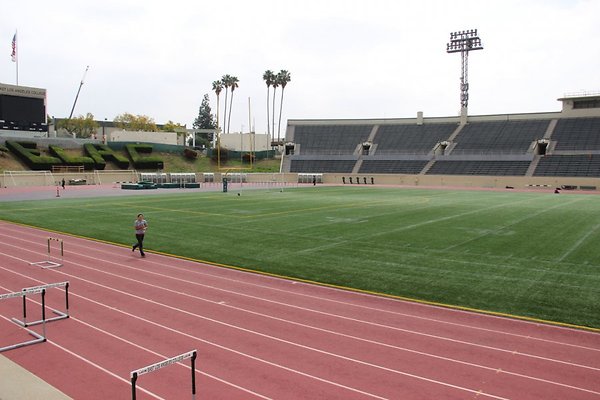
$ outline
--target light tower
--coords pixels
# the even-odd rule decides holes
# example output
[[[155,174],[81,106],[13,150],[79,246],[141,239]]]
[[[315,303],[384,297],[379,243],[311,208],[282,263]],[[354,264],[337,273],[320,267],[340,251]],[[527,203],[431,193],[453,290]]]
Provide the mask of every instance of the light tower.
[[[447,45],[447,53],[461,53],[461,74],[460,85],[461,117],[461,123],[465,123],[467,115],[468,101],[469,98],[468,93],[469,86],[468,81],[468,57],[469,51],[483,49],[482,43],[477,33],[477,29],[473,29],[471,30],[454,32],[450,33],[450,41]]]

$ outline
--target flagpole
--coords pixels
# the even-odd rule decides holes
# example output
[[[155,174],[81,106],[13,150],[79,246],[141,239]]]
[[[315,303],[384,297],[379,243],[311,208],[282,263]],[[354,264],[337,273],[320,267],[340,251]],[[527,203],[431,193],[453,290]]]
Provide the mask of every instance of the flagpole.
[[[18,87],[19,83],[19,76],[18,78],[19,72],[19,66],[18,47],[18,32],[16,29],[15,34],[15,47],[16,67],[16,84]]]
[[[18,80],[18,48],[17,41],[18,35],[17,37],[18,32],[19,31],[15,30],[15,34],[13,38],[12,48],[12,52],[11,57],[12,55],[12,61],[16,63],[16,83],[17,87],[19,85]]]

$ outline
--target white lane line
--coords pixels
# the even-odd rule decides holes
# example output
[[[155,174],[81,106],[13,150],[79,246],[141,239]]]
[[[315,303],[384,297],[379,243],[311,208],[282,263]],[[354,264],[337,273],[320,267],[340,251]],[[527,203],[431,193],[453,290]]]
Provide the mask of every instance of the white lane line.
[[[116,379],[129,385],[131,384],[130,380],[123,378],[99,365],[88,359],[70,350],[47,338],[46,342],[54,346],[76,358],[86,363],[108,375]],[[141,387],[138,387],[140,390],[156,399],[161,400],[167,400]],[[6,317],[0,315],[0,319],[1,318],[12,323],[12,321]]]
[[[542,381],[552,383],[563,386],[571,388],[576,388],[574,387],[569,385],[559,384],[561,383],[547,381],[542,379],[533,377],[528,377],[531,379],[541,380]],[[184,294],[176,291],[171,291],[177,294],[185,295],[199,300],[208,301],[204,299],[194,296]],[[245,312],[252,312],[247,310],[241,309],[242,308],[231,307]],[[265,317],[277,319],[278,318],[262,314],[258,314]],[[151,286],[165,290],[172,290],[153,285],[149,285]],[[284,320],[282,319],[278,319],[284,322],[292,323],[294,322]],[[83,266],[83,267],[101,272],[104,272],[95,269]],[[130,279],[113,274],[109,275],[114,275],[119,277],[123,279]],[[576,389],[587,391],[587,389],[577,388]],[[321,329],[308,326],[305,327],[316,329]],[[354,339],[361,340],[365,340],[367,339],[356,338]],[[335,332],[332,333],[334,334],[344,335]],[[520,376],[526,376],[524,375],[514,374]],[[479,367],[486,368],[488,367],[483,366]],[[120,264],[113,263],[113,264],[120,265]],[[435,357],[437,356],[431,355],[429,355]],[[160,273],[156,275],[161,275]],[[520,352],[516,354],[521,354]],[[453,360],[459,362],[461,361]],[[591,391],[589,392],[596,393]],[[234,293],[238,292],[231,292]],[[515,352],[510,352],[513,353]],[[422,353],[425,354],[427,353]],[[570,364],[573,365],[575,364]]]
[[[442,356],[384,343],[321,328],[296,322],[234,306],[227,305],[223,302],[209,300],[177,291],[153,285],[150,286],[168,291],[172,293],[215,304],[224,305],[229,308],[258,316],[297,326],[347,338],[410,353],[464,365],[476,368],[493,371],[498,371],[498,368],[482,365]],[[581,391],[593,394],[600,395],[600,393],[592,390],[532,376],[506,370],[500,370],[500,372],[509,375],[575,390]],[[506,350],[500,350],[515,355],[522,355],[524,354],[511,350]],[[279,341],[284,339],[275,338]],[[461,344],[466,342],[457,341]]]
[[[158,327],[166,330],[220,349],[262,363],[321,382],[375,399],[384,400],[391,400],[386,398],[338,383],[316,376],[306,373],[239,351],[175,329],[147,319],[107,305],[101,302],[76,294],[73,290],[69,293],[74,297],[77,297],[113,311]],[[85,282],[94,285],[126,295],[177,311],[177,308],[166,305],[129,293],[118,290],[72,275],[60,272],[61,275],[65,275]],[[181,310],[182,313],[186,314],[210,321],[210,319],[187,311]],[[241,328],[214,320],[214,322],[229,326],[236,329],[245,330]],[[15,273],[24,277],[28,276],[21,274]],[[0,268],[8,271],[5,267]],[[427,380],[427,378],[422,378],[422,380]]]
[[[299,293],[291,293],[295,295],[355,307],[366,309],[372,311],[376,311],[444,324],[489,332],[540,341],[543,342],[594,351],[600,351],[600,348],[594,348],[527,335],[522,335],[504,331],[479,327],[471,325],[455,323],[447,321],[410,314],[402,313],[335,300],[327,298]],[[239,283],[275,291],[291,294],[290,290],[285,290],[247,282],[199,271],[186,269],[175,266],[160,264],[160,266],[183,271],[190,272],[197,275],[208,276],[217,279]],[[446,311],[454,313],[462,313],[470,315],[476,315],[483,319],[500,319],[504,320],[507,318],[486,314],[478,314],[464,310],[448,308],[442,308]],[[408,303],[426,308],[442,309],[438,306],[427,304],[411,302],[399,299],[395,299],[383,297],[378,298],[389,302],[402,303]],[[194,261],[175,258],[178,260],[196,267],[200,264],[208,268],[216,270],[221,270],[222,268],[206,264],[202,264]],[[573,328],[544,324],[543,327],[559,330],[566,330],[573,331]],[[324,290],[350,292],[340,289],[331,287],[310,285],[313,287],[318,287]],[[89,240],[75,237],[73,238],[88,244],[79,246],[89,250]],[[541,324],[532,321],[518,320],[518,322],[539,326]],[[373,298],[373,295],[357,292],[351,292],[360,296]],[[114,263],[115,264],[126,268],[130,268],[145,272],[153,273],[144,269],[139,269]],[[581,334],[586,334],[597,335],[597,333],[586,331],[576,331]],[[115,253],[102,250],[92,249],[103,254],[113,254]],[[268,278],[272,280],[282,280],[279,278],[262,275],[263,278]],[[202,286],[219,290],[223,290],[215,286],[202,285]],[[308,283],[292,281],[293,284],[299,284],[308,285]],[[242,271],[235,271],[241,274],[247,275],[251,273]],[[157,274],[170,279],[177,279],[167,275]],[[29,236],[39,237],[39,234],[35,235],[30,233]],[[174,259],[171,257],[158,255],[170,259]],[[154,264],[159,264],[159,262],[149,261]],[[115,245],[98,242],[110,246]],[[23,231],[17,231],[19,234]]]
[[[600,370],[599,368],[569,362],[517,351],[506,349],[439,336],[402,328],[361,320],[354,318],[348,317],[284,303],[258,297],[238,292],[192,282],[183,279],[170,277],[165,275],[131,267],[122,264],[109,261],[104,262],[126,268],[145,272],[167,278],[180,281],[198,286],[205,287],[236,295],[254,299],[305,311],[359,323],[403,332],[462,344],[472,346],[538,359],[551,362],[561,363],[567,365],[594,370]],[[187,296],[199,300],[213,302],[203,298],[183,293],[178,291],[147,283],[134,279],[83,265],[79,264],[81,267],[126,280],[127,280],[180,295]],[[83,256],[89,258],[91,257]]]
[[[62,271],[55,270],[54,272],[62,275],[71,277],[105,289],[129,296],[144,301],[175,311],[234,329],[290,345],[347,361],[427,382],[478,395],[499,400],[508,400],[504,398],[476,390],[463,387],[417,375],[350,358],[345,356],[314,348],[265,334],[213,319],[152,300],[127,292],[123,291],[66,273]],[[374,398],[385,400],[388,399],[364,391],[331,381],[299,371],[226,347],[166,326],[109,306],[81,295],[75,294],[71,291],[73,295],[118,312],[133,318],[135,318],[178,334],[189,337],[209,345],[258,361],[326,383],[357,393]],[[8,270],[7,271],[26,277],[26,275],[21,274]],[[77,265],[83,266],[77,263],[70,263]],[[3,266],[0,268],[6,270]]]
[[[167,360],[169,357],[130,341],[121,336],[114,334],[94,325],[84,321],[71,315],[69,319],[77,322],[83,325],[100,332],[108,336],[156,356]],[[274,400],[270,398],[250,390],[198,369],[195,369],[196,372],[207,377],[255,396],[265,400]],[[183,367],[187,370],[189,370],[189,365],[182,362],[177,362],[176,364]],[[27,299],[30,301],[39,305],[41,305],[41,303],[32,299]],[[7,287],[0,286],[3,290],[10,291]],[[104,305],[105,307],[114,311],[114,308]],[[38,282],[43,282],[33,278],[29,278]],[[138,385],[138,389],[143,386]]]

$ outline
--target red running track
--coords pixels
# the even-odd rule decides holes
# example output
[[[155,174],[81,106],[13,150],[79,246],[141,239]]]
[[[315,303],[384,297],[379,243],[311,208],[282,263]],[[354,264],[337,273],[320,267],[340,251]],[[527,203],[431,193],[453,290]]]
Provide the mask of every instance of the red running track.
[[[64,267],[49,270],[28,263],[47,260],[47,232],[0,221],[0,294],[36,285],[69,281],[70,319],[47,323],[47,342],[1,353],[75,399],[131,399],[130,372],[197,348],[198,354],[196,365],[197,399],[408,399],[531,399],[556,400],[600,399],[600,334],[431,306],[285,280],[149,253],[144,260],[127,248],[54,233],[50,236],[64,239]],[[139,377],[137,399],[191,399],[191,379],[189,359]],[[20,327],[8,321],[20,315],[20,298],[0,301],[0,337],[0,346],[28,339]],[[49,288],[46,300],[52,308],[64,309],[64,290]],[[39,298],[30,297],[28,310],[34,311]]]

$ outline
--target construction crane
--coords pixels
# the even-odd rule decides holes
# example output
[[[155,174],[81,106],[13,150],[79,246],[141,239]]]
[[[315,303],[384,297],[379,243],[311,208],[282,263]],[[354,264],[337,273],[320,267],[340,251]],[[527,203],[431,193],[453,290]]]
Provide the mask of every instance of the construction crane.
[[[73,105],[68,119],[71,119],[73,114],[78,97],[80,93],[81,87],[83,86],[85,77],[89,69],[89,64],[86,68],[82,78],[76,95],[75,100]]]

